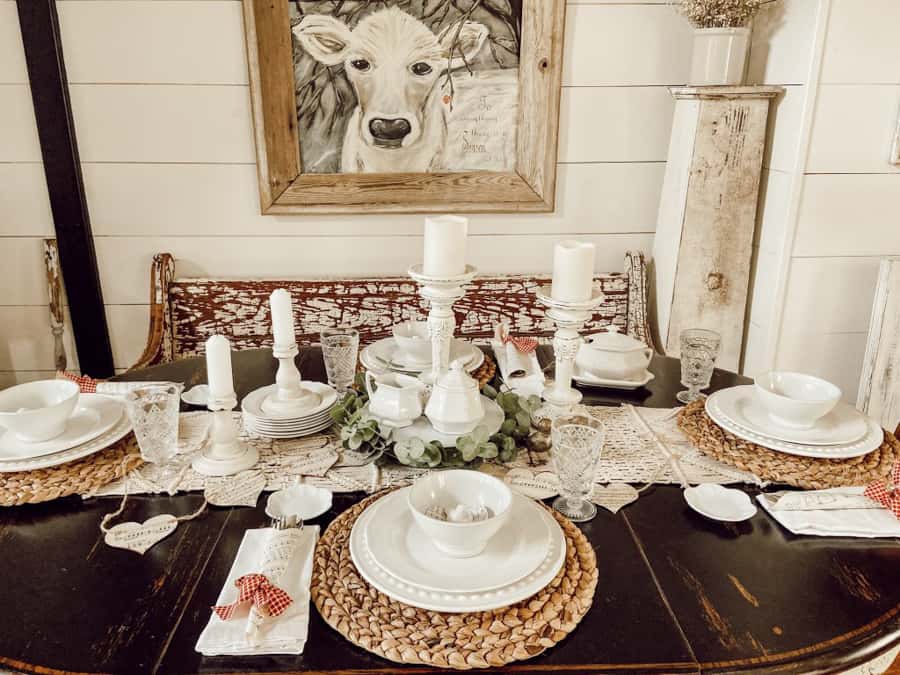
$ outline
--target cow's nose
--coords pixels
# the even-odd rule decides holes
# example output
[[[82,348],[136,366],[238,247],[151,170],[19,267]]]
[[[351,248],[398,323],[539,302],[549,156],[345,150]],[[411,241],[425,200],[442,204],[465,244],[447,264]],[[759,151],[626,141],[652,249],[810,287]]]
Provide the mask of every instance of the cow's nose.
[[[369,129],[373,137],[378,140],[387,141],[400,141],[408,135],[411,131],[411,125],[407,120],[400,118],[393,119],[379,118],[373,118],[369,124]]]

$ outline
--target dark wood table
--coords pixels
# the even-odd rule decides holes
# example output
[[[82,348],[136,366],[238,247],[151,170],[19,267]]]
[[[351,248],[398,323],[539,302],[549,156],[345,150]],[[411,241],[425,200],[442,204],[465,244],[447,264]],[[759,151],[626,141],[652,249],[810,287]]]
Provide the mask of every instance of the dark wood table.
[[[596,549],[600,577],[592,610],[572,635],[548,653],[505,670],[536,672],[837,672],[875,657],[900,641],[900,547],[895,542],[793,537],[762,512],[746,523],[722,524],[706,520],[688,509],[677,486],[655,486],[616,516],[604,511],[582,528]],[[142,556],[106,546],[97,527],[102,515],[115,509],[118,498],[83,500],[72,497],[42,504],[0,510],[0,551],[2,555],[0,598],[0,666],[30,672],[304,672],[353,673],[436,672],[430,668],[401,667],[355,647],[326,625],[313,608],[305,654],[297,657],[203,658],[193,650],[246,529],[267,525],[262,498],[256,508],[212,509],[203,517],[181,524],[175,533]],[[678,361],[658,356],[651,365],[657,379],[638,392],[585,391],[587,403],[614,404],[624,401],[655,407],[674,405],[679,378]],[[274,380],[275,364],[267,350],[235,354],[234,363],[239,396]],[[202,501],[198,493],[174,497],[140,496],[131,499],[123,518],[141,520],[160,513],[187,514]],[[191,359],[126,375],[121,379],[169,379],[195,384],[206,380],[203,360]],[[298,356],[305,378],[322,378],[321,354],[308,349]],[[337,494],[331,511],[317,521],[324,527],[361,495]],[[713,389],[744,382],[743,378],[717,370]]]

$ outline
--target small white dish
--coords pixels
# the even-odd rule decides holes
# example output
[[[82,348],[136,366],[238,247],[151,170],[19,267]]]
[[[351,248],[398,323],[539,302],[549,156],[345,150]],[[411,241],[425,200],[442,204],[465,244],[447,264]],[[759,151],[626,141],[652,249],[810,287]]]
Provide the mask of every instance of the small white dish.
[[[332,492],[326,489],[306,484],[299,484],[274,492],[268,497],[265,512],[272,519],[296,517],[304,521],[313,519],[327,512],[332,507]]]
[[[209,387],[205,384],[199,384],[184,392],[181,396],[182,401],[187,404],[202,407],[206,407],[208,403],[209,393]]]
[[[4,427],[21,442],[36,443],[48,441],[63,434],[79,399],[80,386],[69,380],[40,380],[10,387],[0,392],[0,426]]]
[[[329,385],[322,383],[310,381],[303,381],[302,386],[320,397],[320,401],[318,405],[306,411],[300,416],[284,416],[267,414],[262,409],[262,405],[268,396],[277,390],[277,385],[273,384],[255,390],[242,399],[241,410],[265,421],[304,421],[315,417],[331,408],[337,400],[337,392]]]
[[[754,391],[759,401],[767,411],[770,419],[779,426],[792,429],[810,429],[836,406],[842,395],[840,388],[830,382],[814,376],[796,372],[772,371],[756,377],[754,381]]]
[[[447,434],[437,431],[427,417],[421,416],[409,426],[393,429],[391,438],[395,443],[413,438],[420,438],[426,443],[433,441],[438,441],[445,447],[455,447],[460,434]],[[499,431],[505,419],[505,414],[498,404],[493,400],[482,395],[481,399],[484,412],[484,416],[476,427],[483,427],[491,436]],[[371,415],[381,422],[377,415]],[[370,412],[367,405],[366,411]]]
[[[610,380],[597,377],[588,372],[582,370],[576,365],[573,375],[573,380],[577,383],[583,386],[627,390],[633,390],[644,386],[654,379],[655,375],[649,371],[645,371],[638,380]]]
[[[432,356],[432,348],[427,321],[405,321],[392,327],[392,334],[401,355],[405,356],[407,362],[429,364]]]
[[[440,552],[455,558],[468,558],[482,553],[489,541],[504,525],[511,509],[512,494],[509,488],[502,480],[481,472],[463,469],[431,472],[417,479],[407,494],[408,504],[416,524]],[[440,507],[448,512],[460,505],[472,508],[485,507],[491,515],[487,519],[470,522],[452,522],[437,519],[428,515],[429,508]]]
[[[746,520],[754,516],[757,510],[750,497],[740,490],[727,488],[717,484],[706,483],[685,489],[683,493],[686,501],[693,510],[706,517],[714,520],[726,522],[738,522]]]
[[[408,363],[395,361],[396,358],[401,358],[402,354],[396,342],[392,336],[375,342],[360,350],[360,361],[367,370],[381,371],[388,370],[417,375],[429,370],[431,366],[430,358],[424,363]],[[451,342],[449,361],[464,360],[466,371],[473,372],[484,362],[484,352],[476,346],[465,340],[455,337]]]

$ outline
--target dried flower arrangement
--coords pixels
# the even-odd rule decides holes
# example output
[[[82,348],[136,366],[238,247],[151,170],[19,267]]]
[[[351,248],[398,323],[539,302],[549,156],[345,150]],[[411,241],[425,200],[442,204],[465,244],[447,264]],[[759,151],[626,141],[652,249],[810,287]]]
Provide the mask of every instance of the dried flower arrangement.
[[[746,26],[757,12],[761,4],[765,4],[765,0],[675,0],[678,10],[697,28],[733,28]]]

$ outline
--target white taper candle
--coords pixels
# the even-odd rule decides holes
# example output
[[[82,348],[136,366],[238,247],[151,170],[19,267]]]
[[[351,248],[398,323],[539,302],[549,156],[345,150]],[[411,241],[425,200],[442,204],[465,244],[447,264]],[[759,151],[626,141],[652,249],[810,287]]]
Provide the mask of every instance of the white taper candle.
[[[592,297],[593,273],[595,258],[595,248],[593,244],[570,240],[566,240],[555,244],[551,292],[551,296],[555,300],[566,302],[585,302]]]
[[[270,297],[271,318],[275,345],[286,347],[296,344],[292,307],[292,299],[290,293],[284,289],[276,289]]]
[[[466,245],[468,222],[467,218],[449,215],[434,217],[426,217],[424,235],[424,258],[423,271],[425,275],[434,276],[457,276],[465,273],[466,267]]]
[[[210,397],[214,399],[228,398],[234,394],[234,390],[231,357],[231,348],[229,340],[222,335],[214,335],[206,341],[205,346],[208,386],[210,390]]]

